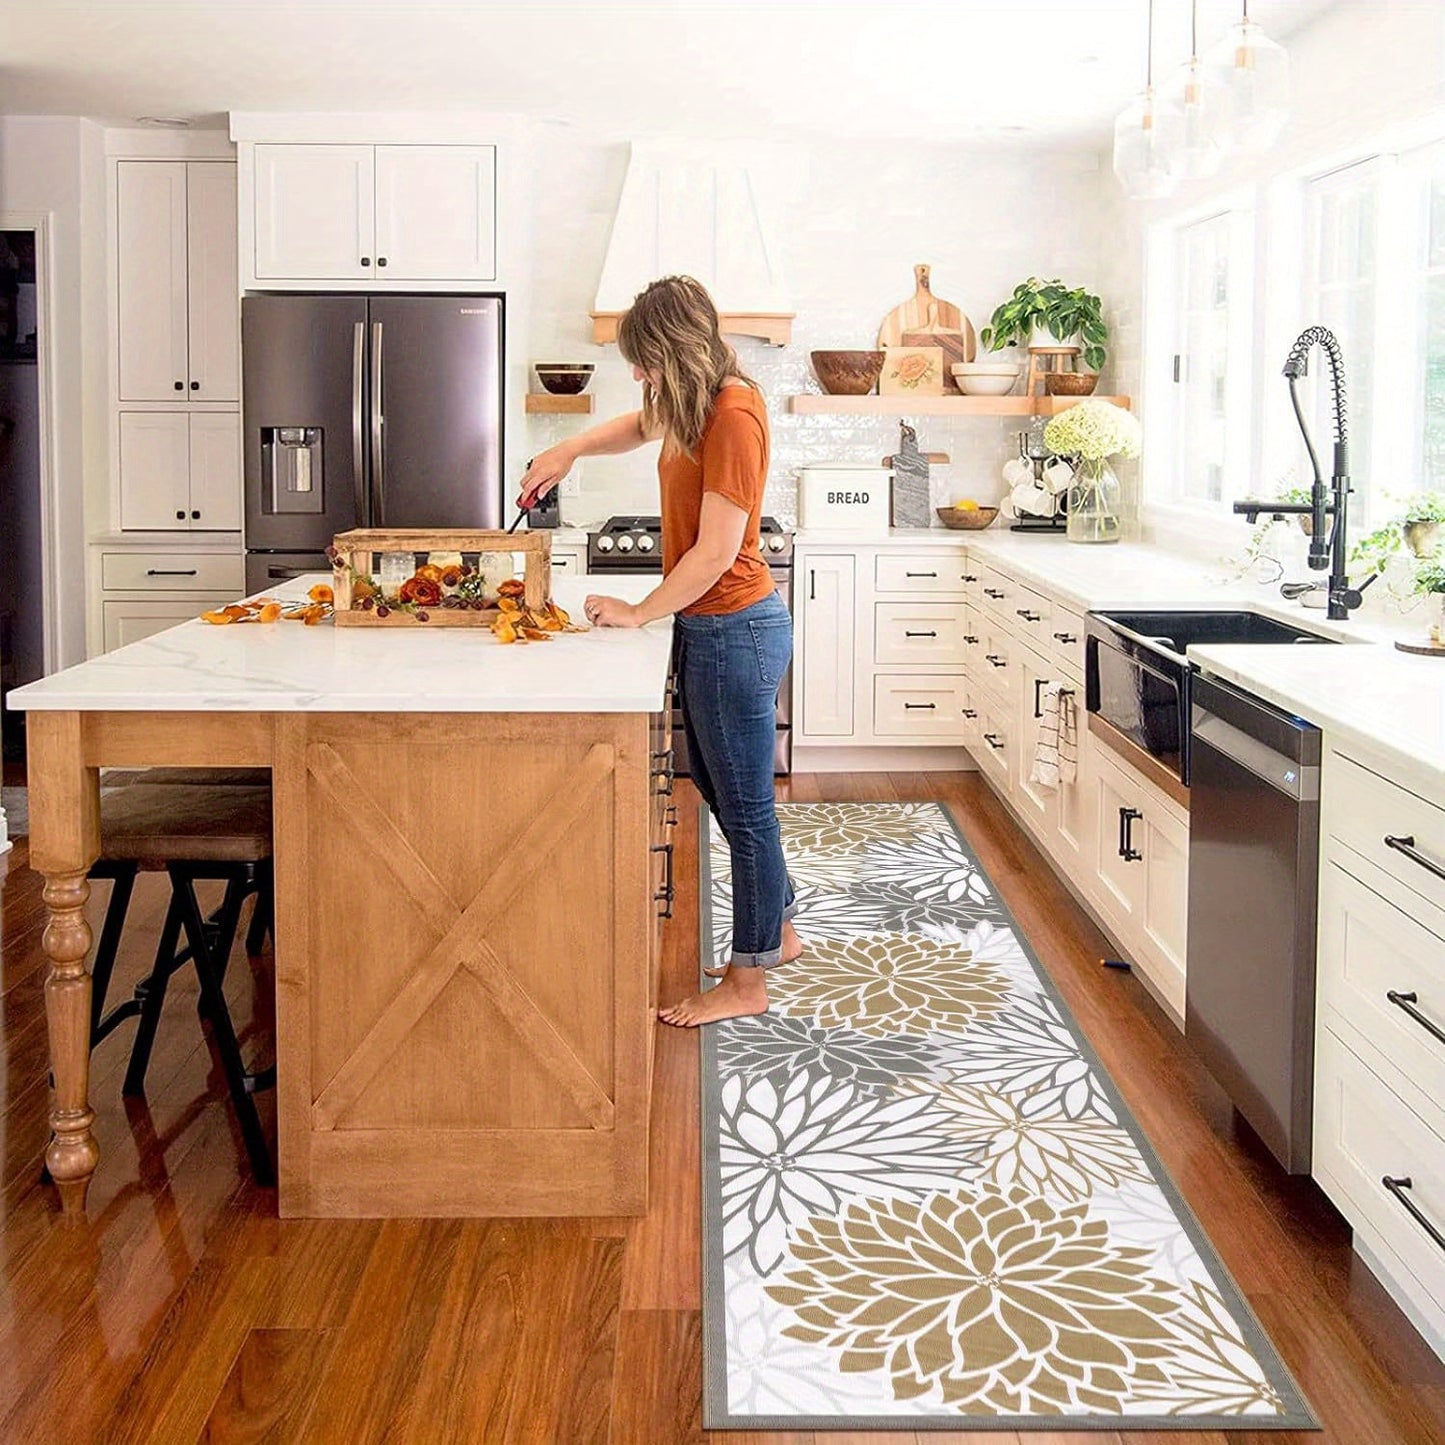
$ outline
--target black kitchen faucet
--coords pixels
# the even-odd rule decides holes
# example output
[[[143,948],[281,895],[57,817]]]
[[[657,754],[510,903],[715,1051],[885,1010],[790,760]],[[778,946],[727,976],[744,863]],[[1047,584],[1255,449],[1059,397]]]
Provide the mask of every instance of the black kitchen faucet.
[[[1293,345],[1282,371],[1289,384],[1291,400],[1311,464],[1313,477],[1310,503],[1291,503],[1248,500],[1234,503],[1233,512],[1244,514],[1252,524],[1262,515],[1308,514],[1313,519],[1307,564],[1315,571],[1329,569],[1327,617],[1332,620],[1347,620],[1349,612],[1361,604],[1363,588],[1352,587],[1346,573],[1348,500],[1351,490],[1348,461],[1347,408],[1342,356],[1338,340],[1328,328],[1316,325],[1304,330]],[[1333,473],[1330,485],[1326,487],[1299,400],[1296,383],[1307,374],[1308,353],[1318,344],[1329,362],[1333,417]],[[1334,518],[1327,535],[1326,517]]]

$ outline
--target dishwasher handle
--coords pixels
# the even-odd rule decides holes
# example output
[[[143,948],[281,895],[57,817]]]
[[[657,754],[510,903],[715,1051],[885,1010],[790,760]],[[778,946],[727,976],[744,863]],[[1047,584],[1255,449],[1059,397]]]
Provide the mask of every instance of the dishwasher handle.
[[[1281,752],[1210,711],[1196,700],[1192,709],[1191,746],[1197,751],[1201,743],[1235,762],[1277,791],[1298,802],[1315,802],[1319,796],[1319,768],[1316,764],[1304,763]]]

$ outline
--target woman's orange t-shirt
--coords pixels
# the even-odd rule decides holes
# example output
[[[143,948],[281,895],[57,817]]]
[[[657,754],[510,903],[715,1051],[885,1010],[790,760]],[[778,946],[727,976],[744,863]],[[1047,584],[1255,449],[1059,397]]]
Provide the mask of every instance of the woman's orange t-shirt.
[[[710,590],[683,611],[689,614],[720,614],[736,612],[761,600],[774,591],[774,583],[760,549],[760,522],[769,461],[769,435],[766,408],[761,393],[751,385],[732,385],[721,387],[695,456],[665,451],[659,463],[664,576],[697,541],[703,493],[713,491],[749,514],[738,556]]]

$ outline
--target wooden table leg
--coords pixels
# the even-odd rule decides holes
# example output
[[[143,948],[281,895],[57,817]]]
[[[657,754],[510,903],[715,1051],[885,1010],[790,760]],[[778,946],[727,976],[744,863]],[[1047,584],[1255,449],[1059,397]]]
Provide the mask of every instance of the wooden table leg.
[[[27,774],[31,819],[31,866],[45,877],[43,896],[49,913],[42,944],[50,961],[45,997],[53,1090],[50,1115],[52,1135],[45,1158],[67,1214],[83,1213],[89,1184],[98,1162],[99,1149],[91,1129],[95,1116],[88,1103],[91,979],[86,964],[93,936],[84,912],[90,891],[87,872],[99,854],[99,771],[84,764],[81,714],[35,711],[27,721]]]

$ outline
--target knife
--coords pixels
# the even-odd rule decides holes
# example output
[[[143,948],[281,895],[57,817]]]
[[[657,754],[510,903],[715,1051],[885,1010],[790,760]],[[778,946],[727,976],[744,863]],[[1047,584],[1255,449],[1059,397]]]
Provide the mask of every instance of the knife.
[[[509,536],[514,532],[528,514],[530,509],[519,502],[518,509],[518,514],[516,518],[506,531]],[[527,465],[527,470],[530,471],[534,459],[529,459]]]

